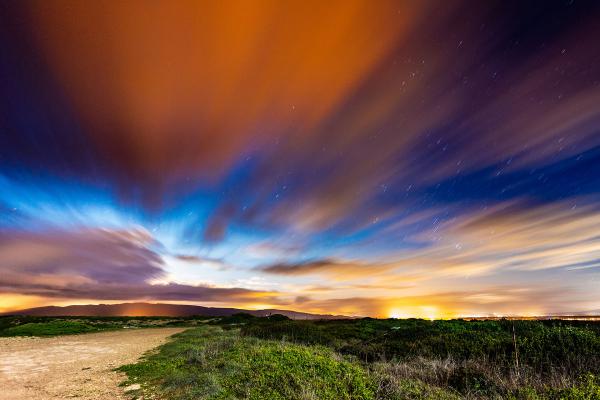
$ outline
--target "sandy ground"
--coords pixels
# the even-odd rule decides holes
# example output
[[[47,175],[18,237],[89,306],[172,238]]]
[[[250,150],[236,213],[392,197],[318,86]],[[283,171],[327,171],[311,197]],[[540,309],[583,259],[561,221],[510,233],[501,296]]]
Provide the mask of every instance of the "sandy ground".
[[[122,387],[117,386],[125,379],[125,375],[111,371],[121,365],[134,362],[147,351],[158,346],[166,341],[168,337],[183,330],[179,328],[156,328],[152,329],[125,330],[79,335],[62,336],[50,338],[0,338],[0,399],[20,400],[89,399],[110,400],[127,398]]]

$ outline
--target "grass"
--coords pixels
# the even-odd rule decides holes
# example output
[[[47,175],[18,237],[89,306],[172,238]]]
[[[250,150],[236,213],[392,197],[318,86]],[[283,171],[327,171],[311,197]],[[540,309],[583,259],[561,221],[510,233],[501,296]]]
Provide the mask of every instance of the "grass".
[[[325,345],[340,353],[355,355],[372,368],[377,365],[395,380],[416,379],[430,387],[449,388],[466,398],[570,398],[581,392],[595,398],[600,370],[600,323],[587,321],[468,321],[456,320],[448,321],[402,320],[378,320],[366,318],[358,320],[318,321],[288,321],[253,320],[242,327],[242,334],[269,340],[284,339],[300,343]]]
[[[265,399],[282,400],[286,399],[361,400],[373,399],[373,389],[370,384],[369,374],[357,362],[341,357],[331,350],[322,346],[308,346],[275,341],[269,341],[240,336],[237,330],[224,331],[218,327],[202,327],[189,330],[175,336],[173,341],[161,347],[159,351],[136,364],[124,366],[120,369],[128,374],[129,380],[126,384],[141,383],[146,392],[158,391],[159,397],[171,399],[239,399],[261,400]]]
[[[443,400],[472,399],[547,400],[600,400],[600,323],[587,321],[445,321],[364,319],[323,321],[293,321],[281,316],[261,318],[241,314],[218,319],[199,317],[174,318],[158,317],[0,317],[0,336],[49,336],[128,328],[179,326],[191,327],[137,363],[121,367],[128,376],[127,384],[140,383],[142,388],[133,395],[144,398],[185,399],[206,399],[345,400]]]
[[[2,316],[0,320],[0,337],[13,336],[51,336],[87,333],[121,329],[130,329],[164,327],[191,327],[206,323],[212,319],[211,317],[202,317],[198,316],[192,317],[48,317],[26,316]]]
[[[2,332],[4,336],[51,336],[72,334],[87,333],[98,331],[102,329],[84,322],[75,321],[55,320],[57,321],[41,322],[31,322],[11,327]]]
[[[127,384],[140,383],[142,388],[136,396],[170,399],[274,399],[298,400],[317,399],[414,400],[434,399],[445,400],[470,399],[555,400],[563,399],[586,400],[600,399],[599,329],[597,324],[562,322],[516,321],[513,335],[513,321],[447,321],[397,320],[293,321],[282,318],[255,318],[235,316],[222,319],[214,325],[192,329],[175,336],[173,340],[139,362],[121,368],[129,377]]]

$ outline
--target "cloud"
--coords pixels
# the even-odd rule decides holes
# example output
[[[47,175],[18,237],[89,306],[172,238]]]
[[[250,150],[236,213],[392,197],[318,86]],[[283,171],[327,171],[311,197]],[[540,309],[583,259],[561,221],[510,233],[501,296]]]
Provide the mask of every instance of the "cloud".
[[[229,299],[247,304],[254,295],[272,303],[302,299],[302,305],[355,307],[357,313],[380,312],[378,299],[429,293],[413,301],[452,302],[452,296],[435,298],[451,284],[465,289],[474,280],[481,290],[468,292],[464,306],[481,303],[496,307],[498,299],[514,299],[516,294],[494,289],[497,282],[543,282],[553,289],[577,283],[583,297],[593,298],[592,286],[600,265],[598,198],[573,198],[598,192],[600,156],[600,86],[600,46],[587,38],[598,37],[597,6],[586,3],[521,6],[422,1],[258,2],[252,5],[221,2],[199,7],[193,2],[154,2],[141,13],[133,2],[83,2],[60,0],[6,4],[0,17],[1,87],[9,94],[0,99],[0,170],[0,287],[4,292],[72,298],[88,295],[98,298]],[[186,285],[182,282],[230,282],[247,289]],[[271,292],[269,288],[289,289],[300,281],[310,295]],[[184,252],[169,252],[156,238]],[[259,280],[262,272],[275,282]],[[217,255],[221,260],[194,254]]]
[[[76,134],[56,122],[48,132],[71,132],[50,147],[61,155],[73,148],[74,136],[90,145],[89,162],[109,178],[111,187],[126,200],[161,209],[200,187],[224,194],[206,225],[201,225],[206,243],[223,240],[234,223],[308,233],[369,222],[373,213],[415,202],[404,188],[417,192],[460,174],[504,165],[506,171],[552,164],[600,144],[595,131],[599,118],[600,91],[594,81],[598,72],[598,47],[580,37],[595,37],[598,27],[583,6],[569,8],[558,26],[538,26],[537,35],[523,35],[522,28],[545,12],[558,12],[558,4],[546,9],[501,7],[493,12],[484,4],[380,1],[375,4],[359,0],[315,4],[262,2],[247,10],[220,3],[199,10],[192,2],[151,4],[141,16],[134,5],[99,2],[92,6],[69,1],[30,3],[19,19],[29,35],[8,31],[9,42],[21,43],[25,36],[33,38],[29,57],[43,59],[50,70],[34,76],[49,76],[74,107],[61,111],[83,127]],[[31,143],[15,140],[8,143],[30,155],[18,161],[35,171],[43,158],[35,152],[37,139]],[[478,24],[456,23],[467,11]],[[62,161],[42,165],[44,170],[62,168]],[[14,65],[29,64],[10,52]],[[511,58],[523,60],[517,64],[505,62]],[[524,37],[515,47],[514,36]],[[218,24],[200,23],[205,18]]]
[[[501,203],[487,209],[469,212],[438,224],[432,229],[421,231],[412,238],[424,244],[417,249],[408,249],[398,252],[386,262],[370,262],[329,258],[297,263],[277,263],[260,267],[264,273],[292,276],[327,276],[337,281],[364,279],[364,287],[393,287],[395,283],[400,287],[420,281],[455,277],[483,276],[514,271],[540,271],[554,269],[573,271],[599,267],[600,255],[600,239],[596,228],[600,222],[600,209],[589,199],[579,199],[580,207],[575,200],[543,205],[533,205],[524,200]],[[383,229],[381,234],[386,235],[389,230]]]
[[[106,283],[137,283],[160,277],[163,273],[162,267],[163,261],[159,254],[151,249],[154,240],[144,229],[124,230],[90,229],[68,230],[56,230],[38,231],[4,231],[0,233],[0,266],[3,278],[12,277],[28,280],[42,280],[49,277],[58,283],[61,279],[67,284],[72,281]]]
[[[228,269],[229,265],[225,263],[222,259],[219,259],[188,254],[177,254],[173,256],[178,260],[183,261],[192,265],[201,265],[210,267],[221,270]]]
[[[308,302],[312,299],[310,297],[306,296],[298,296],[294,299],[294,303],[299,304],[303,304]]]
[[[274,132],[290,133],[298,128],[309,132],[328,116],[394,46],[413,22],[412,16],[419,13],[421,8],[386,0],[375,6],[365,1],[337,1],[328,4],[295,2],[284,4],[261,2],[250,7],[215,4],[199,8],[192,2],[150,4],[141,15],[136,5],[103,3],[82,7],[76,2],[65,1],[49,5],[40,2],[31,4],[30,24],[36,43],[77,108],[88,132],[105,157],[114,162],[125,179],[143,183],[143,190],[164,188],[169,179],[177,180],[182,172],[210,179],[222,175],[246,146],[269,141]],[[244,27],[241,31],[231,27]]]
[[[329,259],[318,260],[296,263],[278,263],[266,266],[260,268],[261,271],[269,274],[292,275],[298,276],[303,275],[327,275],[337,280],[347,280],[368,275],[373,276],[376,274],[383,274],[395,268],[395,264],[388,264],[366,263],[358,261]]]
[[[218,287],[185,285],[176,283],[160,284],[122,284],[116,283],[104,284],[92,283],[71,284],[64,286],[55,285],[51,280],[45,284],[20,284],[12,282],[7,282],[4,278],[0,280],[0,291],[4,293],[16,293],[51,298],[67,299],[118,300],[151,300],[229,303],[275,301],[277,294],[273,292],[264,292],[241,288],[222,288]]]
[[[269,258],[279,258],[299,255],[304,248],[304,246],[299,243],[284,243],[272,241],[264,241],[252,244],[244,250],[244,255],[254,258],[260,259]]]
[[[265,298],[274,298],[276,293],[238,288],[227,288],[187,285],[172,283],[153,284],[152,282],[165,277],[163,257],[152,248],[159,246],[148,232],[142,229],[116,230],[80,228],[76,230],[14,231],[1,231],[0,236],[0,292],[68,299],[129,300],[179,300],[217,302],[242,302]]]
[[[193,255],[191,255],[177,254],[179,255],[174,256],[178,259],[183,261],[194,262],[202,262],[206,260],[201,257]]]
[[[450,318],[464,316],[525,315],[539,316],[551,313],[568,313],[576,309],[585,308],[589,303],[572,296],[578,292],[573,288],[562,286],[551,288],[539,286],[527,287],[501,286],[497,285],[482,289],[447,291],[420,295],[367,297],[356,296],[352,297],[337,297],[322,299],[307,299],[302,303],[303,309],[318,313],[334,311],[346,315],[408,318],[412,317],[431,318]]]
[[[545,205],[533,204],[523,200],[502,203],[484,210],[468,213],[441,226],[437,230],[424,232],[419,235],[421,240],[429,242],[431,246],[415,255],[416,259],[428,265],[439,264],[442,270],[449,273],[490,273],[502,271],[536,271],[596,264],[600,256],[600,240],[596,228],[600,222],[600,210],[593,199],[580,198]]]

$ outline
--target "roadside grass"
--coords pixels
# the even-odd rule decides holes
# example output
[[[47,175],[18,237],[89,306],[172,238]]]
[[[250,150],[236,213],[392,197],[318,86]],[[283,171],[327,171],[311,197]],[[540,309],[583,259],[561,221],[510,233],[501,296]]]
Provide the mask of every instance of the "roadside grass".
[[[5,316],[0,318],[0,337],[23,336],[51,336],[75,334],[90,333],[110,330],[167,327],[191,327],[208,322],[212,318],[204,317],[47,317],[25,316]]]
[[[292,321],[280,315],[262,318],[240,314],[219,319],[203,317],[0,317],[0,336],[49,336],[96,332],[108,330],[176,326],[192,328],[174,336],[172,341],[154,350],[137,363],[120,367],[129,376],[124,385],[139,383],[142,389],[129,393],[139,398],[184,400],[191,399],[357,400],[448,400],[467,399],[548,400],[600,400],[600,323],[577,321],[472,321],[376,320]]]
[[[454,391],[441,388],[431,387],[416,379],[398,379],[383,369],[369,369],[353,356],[342,356],[325,346],[305,345],[240,336],[238,329],[224,330],[213,325],[189,330],[173,336],[173,340],[135,364],[126,365],[118,369],[128,375],[128,379],[123,385],[141,384],[141,389],[133,394],[137,398],[155,398],[179,400],[196,399],[215,400],[219,399],[280,400],[376,400],[427,399],[450,400],[461,399]]]
[[[160,347],[158,351],[135,364],[127,365],[120,368],[129,378],[125,385],[140,383],[142,387],[140,395],[154,393],[158,398],[179,399],[239,399],[260,400],[264,399],[281,400],[289,399],[322,400],[374,400],[374,389],[367,373],[356,360],[343,358],[328,348],[321,346],[309,346],[240,336],[237,330],[225,331],[218,327],[208,326],[186,331],[174,336],[174,340]]]
[[[352,356],[344,356],[322,345],[310,345],[240,336],[239,329],[223,329],[217,326],[206,326],[188,330],[174,336],[172,341],[160,347],[135,364],[126,365],[118,369],[127,374],[128,380],[123,385],[140,384],[141,389],[129,394],[139,399],[205,400],[236,399],[260,400],[264,399],[283,400],[450,400],[470,399],[547,400],[600,400],[600,380],[591,373],[560,387],[502,385],[501,381],[495,381],[484,372],[486,365],[462,364],[452,360],[416,359],[404,361],[363,362]]]
[[[2,332],[3,336],[51,336],[73,334],[96,332],[102,329],[83,322],[75,321],[56,320],[56,321],[43,322],[39,323],[27,323],[9,328]]]

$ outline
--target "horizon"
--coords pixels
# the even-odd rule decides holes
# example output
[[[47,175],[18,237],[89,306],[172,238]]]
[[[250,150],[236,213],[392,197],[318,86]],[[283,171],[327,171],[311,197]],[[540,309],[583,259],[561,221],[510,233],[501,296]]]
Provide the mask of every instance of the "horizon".
[[[580,319],[584,320],[589,319],[593,320],[600,319],[600,313],[593,314],[581,313],[568,313],[537,315],[501,314],[492,313],[485,315],[458,315],[434,318],[420,317],[373,316],[361,315],[347,315],[326,313],[324,314],[310,313],[295,309],[260,309],[228,307],[215,307],[205,306],[201,304],[181,303],[151,302],[137,302],[81,304],[55,305],[38,306],[30,308],[18,309],[0,313],[0,316],[18,316],[20,312],[48,308],[88,307],[109,306],[127,306],[131,305],[142,306],[169,306],[198,307],[206,309],[233,309],[242,313],[246,312],[263,311],[280,311],[284,313],[303,314],[314,316],[339,317],[352,319],[357,318],[398,319],[409,319],[413,318],[433,321],[437,320],[470,319],[529,319],[533,320],[546,319]],[[142,315],[141,311],[135,311],[131,314],[118,314],[118,316],[129,317],[141,316],[162,317],[168,315],[146,313]],[[88,317],[92,317],[96,315],[92,314],[78,314],[75,316]],[[42,313],[36,316],[44,316]]]
[[[570,1],[510,2],[367,0],[204,3],[188,1],[146,3],[98,1],[90,2],[33,0],[0,4],[0,140],[0,313],[35,307],[144,302],[252,309],[282,309],[314,314],[406,318],[443,319],[477,315],[548,316],[568,313],[600,315],[600,46],[599,3]]]

